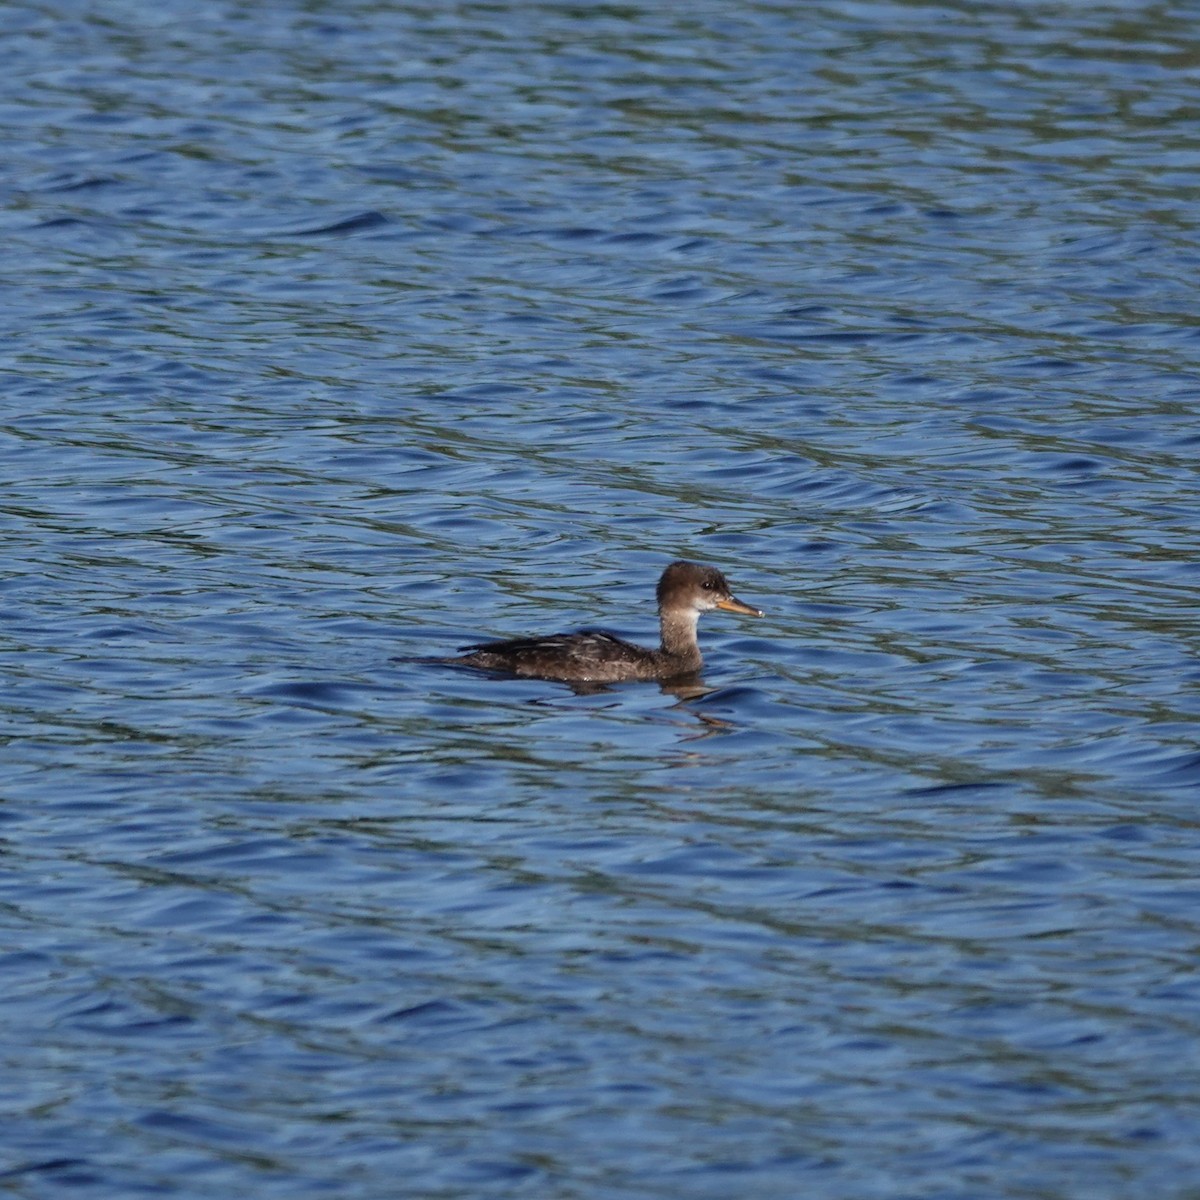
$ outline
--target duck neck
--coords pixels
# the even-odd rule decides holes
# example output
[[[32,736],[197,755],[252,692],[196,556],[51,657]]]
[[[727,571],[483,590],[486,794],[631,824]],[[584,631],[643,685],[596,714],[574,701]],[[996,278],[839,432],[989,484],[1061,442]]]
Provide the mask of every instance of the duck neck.
[[[674,658],[693,662],[698,669],[702,661],[697,639],[697,626],[699,614],[695,609],[690,607],[685,609],[660,609],[661,644],[662,652]]]

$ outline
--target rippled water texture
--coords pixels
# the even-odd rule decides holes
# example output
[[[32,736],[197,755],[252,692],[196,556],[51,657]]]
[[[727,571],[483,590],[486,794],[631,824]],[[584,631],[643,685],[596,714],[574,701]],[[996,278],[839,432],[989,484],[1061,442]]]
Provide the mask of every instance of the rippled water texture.
[[[0,1082],[4,1195],[243,1197],[918,1200],[1195,1198],[1200,1169],[1198,526],[1200,39],[1195,8],[1154,3],[536,4],[46,3],[2,10],[0,589],[5,672],[0,723]],[[634,684],[589,694],[429,664],[464,641],[601,623],[640,640],[654,637],[653,583],[669,559],[716,562],[765,617],[707,616],[702,688]]]

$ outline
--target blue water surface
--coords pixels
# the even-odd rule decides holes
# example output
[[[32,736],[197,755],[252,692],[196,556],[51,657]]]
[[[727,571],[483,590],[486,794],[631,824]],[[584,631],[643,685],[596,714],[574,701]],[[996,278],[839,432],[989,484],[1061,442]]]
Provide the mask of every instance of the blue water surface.
[[[552,1197],[556,1200],[1123,1200],[1196,1196],[1200,1107],[1200,621],[1200,341],[1196,12],[1170,3],[465,3],[86,4],[49,0],[1,14],[0,359],[0,981],[0,1188],[13,1197]],[[479,675],[431,662],[466,641],[599,624],[651,641],[656,576],[676,556],[719,564],[765,619],[707,616],[701,683],[592,690]]]

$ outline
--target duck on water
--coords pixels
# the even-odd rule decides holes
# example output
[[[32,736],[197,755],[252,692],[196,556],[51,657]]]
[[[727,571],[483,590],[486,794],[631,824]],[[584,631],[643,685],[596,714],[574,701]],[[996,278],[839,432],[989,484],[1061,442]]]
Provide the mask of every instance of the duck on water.
[[[521,676],[588,683],[603,683],[636,680],[663,680],[696,673],[703,662],[697,639],[697,624],[701,613],[715,609],[761,617],[764,613],[734,597],[725,576],[716,567],[678,560],[665,569],[656,588],[662,644],[656,649],[641,647],[600,629],[473,644],[459,648],[464,657],[448,660],[463,665]]]

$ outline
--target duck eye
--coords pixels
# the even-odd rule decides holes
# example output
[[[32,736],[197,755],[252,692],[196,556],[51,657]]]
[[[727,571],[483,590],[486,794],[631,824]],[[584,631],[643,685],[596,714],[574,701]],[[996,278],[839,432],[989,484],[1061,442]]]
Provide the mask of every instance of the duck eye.
[[[712,590],[715,584],[710,580],[703,581],[702,587],[706,590]]]

